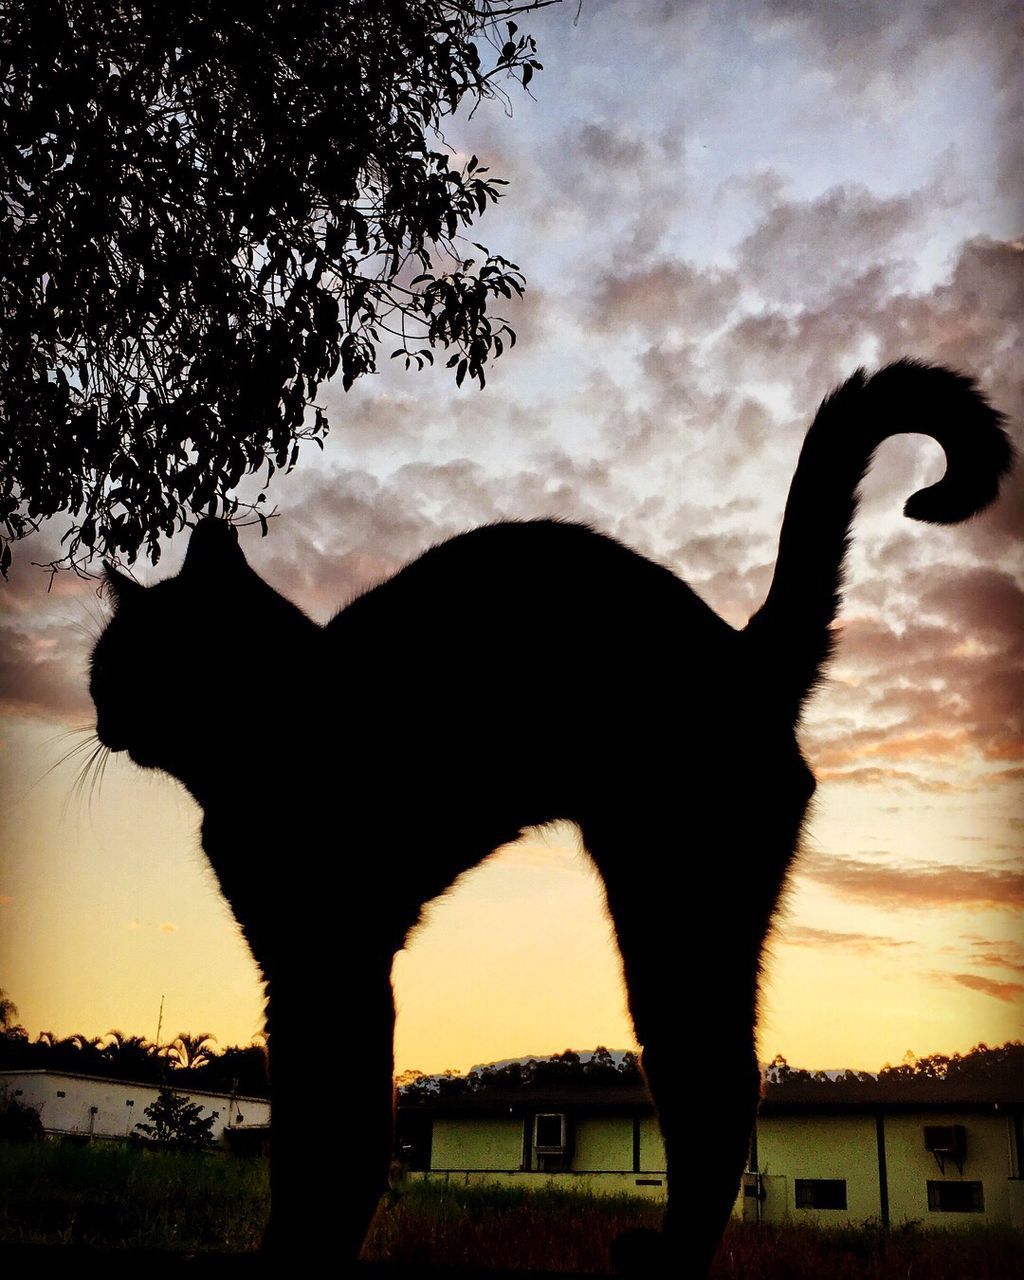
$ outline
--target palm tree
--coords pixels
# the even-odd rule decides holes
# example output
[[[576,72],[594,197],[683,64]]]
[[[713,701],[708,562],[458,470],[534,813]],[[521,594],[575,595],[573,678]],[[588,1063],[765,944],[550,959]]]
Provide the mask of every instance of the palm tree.
[[[59,1064],[74,1072],[87,1074],[102,1067],[101,1037],[88,1037],[80,1033],[76,1033],[61,1039],[53,1048],[59,1059]]]
[[[128,1035],[119,1029],[112,1029],[106,1033],[107,1043],[103,1046],[102,1053],[106,1063],[119,1075],[129,1078],[146,1080],[157,1077],[157,1065],[158,1055],[156,1046],[140,1035]]]
[[[206,1065],[211,1060],[212,1046],[217,1043],[216,1037],[209,1033],[200,1033],[195,1035],[188,1033],[179,1033],[175,1040],[162,1051],[168,1058],[175,1069],[197,1069]]]

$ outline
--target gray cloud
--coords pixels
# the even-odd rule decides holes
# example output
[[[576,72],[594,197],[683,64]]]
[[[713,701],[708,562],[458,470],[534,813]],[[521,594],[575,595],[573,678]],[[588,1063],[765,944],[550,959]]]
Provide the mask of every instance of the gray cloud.
[[[863,723],[812,722],[807,735],[813,759],[830,779],[869,782],[875,777],[905,781],[892,772],[900,762],[924,761],[943,762],[960,761],[971,752],[990,762],[1010,764],[1024,757],[1024,591],[1010,573],[981,566],[943,567],[941,571],[914,568],[901,579],[906,601],[893,613],[893,621],[860,617],[841,627],[836,677],[856,675]],[[906,621],[898,632],[895,627],[901,613]],[[960,768],[959,785],[970,785]]]
[[[605,331],[617,331],[627,326],[635,326],[643,332],[660,336],[669,328],[681,328],[687,332],[707,333],[719,326],[737,304],[741,293],[740,280],[735,272],[714,268],[700,268],[684,261],[662,259],[641,267],[628,267],[606,276],[597,283],[590,306],[593,321]],[[652,366],[647,372],[655,374],[659,371]]]
[[[797,307],[803,311],[822,305],[837,294],[870,282],[876,288],[890,290],[900,282],[895,260],[898,254],[909,249],[927,212],[935,211],[938,201],[935,189],[886,198],[872,195],[862,184],[837,185],[811,201],[780,200],[770,207],[757,228],[741,242],[737,250],[738,274],[748,287],[756,287],[774,306]]]

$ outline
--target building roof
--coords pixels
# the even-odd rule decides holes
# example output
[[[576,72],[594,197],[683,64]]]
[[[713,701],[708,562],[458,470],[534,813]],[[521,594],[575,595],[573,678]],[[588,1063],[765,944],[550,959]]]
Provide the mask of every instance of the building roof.
[[[1009,1077],[986,1081],[964,1081],[923,1077],[909,1078],[883,1078],[864,1081],[791,1081],[767,1087],[760,1109],[766,1115],[794,1112],[833,1111],[1008,1110],[1024,1108],[1024,1079]]]
[[[49,1068],[1,1068],[0,1077],[44,1076],[92,1082],[137,1089],[153,1089],[158,1091],[165,1087],[176,1093],[193,1094],[212,1098],[259,1103],[268,1103],[271,1099],[254,1095],[222,1092],[192,1085],[166,1082],[129,1080],[117,1077],[93,1075]]]
[[[768,1086],[760,1106],[760,1115],[927,1111],[934,1112],[960,1111],[989,1112],[1024,1108],[1024,1081],[969,1087],[936,1079],[855,1081],[800,1081]],[[437,1118],[468,1116],[516,1117],[547,1110],[584,1114],[653,1115],[655,1110],[648,1091],[640,1084],[508,1089],[480,1089],[452,1096],[438,1096],[414,1102],[398,1102],[405,1114],[422,1114]],[[701,1095],[699,1084],[686,1087],[695,1103]]]
[[[422,1113],[437,1117],[468,1115],[517,1116],[547,1110],[609,1114],[654,1114],[654,1106],[644,1086],[627,1084],[622,1086],[605,1085],[591,1088],[568,1088],[548,1087],[512,1089],[482,1089],[453,1096],[443,1096],[413,1103],[399,1102],[400,1109],[413,1113]]]

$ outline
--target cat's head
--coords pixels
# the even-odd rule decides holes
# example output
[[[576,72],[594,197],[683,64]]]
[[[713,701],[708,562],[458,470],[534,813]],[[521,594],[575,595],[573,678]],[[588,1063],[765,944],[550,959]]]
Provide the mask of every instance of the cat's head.
[[[247,564],[233,528],[222,520],[204,519],[195,528],[179,575],[146,588],[107,565],[107,579],[115,613],[93,649],[89,689],[97,711],[97,736],[111,751],[126,751],[137,764],[166,770],[196,790],[214,769],[273,716],[274,690],[287,686],[289,673],[306,660],[303,647],[320,629],[263,582]]]

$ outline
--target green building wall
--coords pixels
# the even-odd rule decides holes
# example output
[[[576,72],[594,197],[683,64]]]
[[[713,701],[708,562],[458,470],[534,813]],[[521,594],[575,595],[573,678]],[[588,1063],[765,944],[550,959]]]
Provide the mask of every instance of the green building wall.
[[[661,1131],[656,1117],[652,1116],[640,1119],[640,1170],[645,1171],[664,1171],[666,1167],[666,1155]]]
[[[887,1116],[885,1120],[886,1147],[891,1153],[889,1160],[889,1203],[892,1223],[915,1221],[943,1227],[969,1227],[981,1224],[1009,1224],[1012,1218],[1010,1197],[1012,1184],[1008,1176],[1008,1156],[1009,1134],[1006,1118],[998,1115],[973,1115],[959,1116],[919,1114]],[[980,1212],[945,1212],[928,1209],[927,1182],[936,1181],[982,1182],[984,1209]],[[941,1172],[935,1156],[924,1148],[924,1125],[944,1125],[960,1123],[966,1131],[966,1156],[961,1173],[949,1159],[945,1159],[945,1173]],[[893,1157],[898,1150],[899,1160]]]
[[[758,1162],[763,1191],[762,1220],[769,1222],[799,1222],[820,1226],[858,1223],[880,1216],[879,1180],[875,1124],[873,1116],[794,1117],[782,1116],[760,1118],[757,1133]],[[797,1179],[845,1179],[847,1184],[847,1207],[844,1211],[796,1208],[795,1183]]]
[[[576,1124],[575,1144],[572,1166],[573,1170],[616,1171],[631,1171],[633,1167],[633,1126],[631,1118],[605,1118],[582,1119]]]
[[[523,1118],[500,1119],[490,1118],[460,1118],[456,1119],[439,1119],[434,1122],[431,1149],[431,1170],[518,1170],[521,1166],[523,1154]]]
[[[1024,1227],[1024,1179],[1010,1175],[1020,1171],[1010,1118],[1004,1114],[918,1112],[883,1114],[888,1215],[892,1226],[911,1221],[926,1226],[965,1228],[981,1224]],[[864,1112],[844,1115],[762,1115],[758,1122],[756,1147],[760,1198],[739,1192],[734,1211],[738,1216],[768,1223],[800,1223],[821,1227],[880,1222],[883,1217],[876,1114]],[[581,1116],[575,1121],[571,1169],[557,1172],[523,1168],[524,1138],[532,1135],[532,1117],[464,1117],[434,1120],[430,1171],[415,1176],[469,1184],[482,1182],[524,1187],[552,1186],[604,1194],[631,1194],[662,1201],[667,1193],[664,1148],[656,1119],[650,1115],[639,1120],[639,1169],[634,1168],[634,1122],[631,1116]],[[934,1180],[981,1182],[985,1208],[978,1213],[929,1210],[927,1183]],[[961,1124],[966,1132],[966,1158],[961,1172],[947,1159],[944,1174],[924,1144],[924,1126]],[[846,1183],[846,1209],[797,1208],[795,1183],[801,1179],[843,1179]]]
[[[1002,1115],[931,1113],[920,1111],[911,1113],[885,1113],[882,1118],[888,1215],[891,1226],[909,1222],[944,1228],[965,1228],[985,1224],[1022,1226],[1024,1183],[1011,1176],[1011,1135],[1008,1119]],[[883,1220],[876,1115],[802,1116],[790,1115],[760,1117],[757,1129],[757,1154],[761,1185],[760,1219],[768,1223],[800,1222],[823,1226]],[[983,1211],[941,1211],[928,1208],[929,1181],[981,1182],[984,1202]],[[847,1186],[847,1210],[816,1210],[796,1207],[795,1184],[798,1179],[845,1179]],[[945,1126],[959,1123],[966,1131],[966,1158],[961,1172],[947,1157],[944,1172],[924,1144],[924,1126]],[[742,1195],[736,1205],[737,1214],[745,1209]]]

